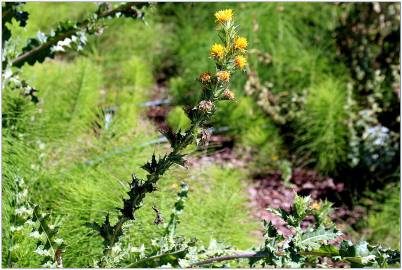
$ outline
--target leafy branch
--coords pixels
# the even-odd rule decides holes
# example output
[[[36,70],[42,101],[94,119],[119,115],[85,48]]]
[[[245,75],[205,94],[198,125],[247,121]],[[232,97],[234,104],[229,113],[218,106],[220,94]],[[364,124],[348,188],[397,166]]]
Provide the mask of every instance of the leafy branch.
[[[12,22],[12,19],[15,19],[21,27],[25,27],[29,16],[28,12],[24,11],[21,10],[24,3],[22,2],[7,2],[2,5],[2,43],[3,47],[6,41],[10,39],[11,35],[11,31],[8,26],[7,24]]]
[[[42,63],[46,57],[54,57],[55,50],[51,48],[60,42],[79,34],[82,32],[91,34],[95,33],[99,27],[98,24],[105,18],[119,17],[120,16],[135,18],[142,18],[142,14],[138,9],[149,4],[145,3],[141,3],[129,2],[112,9],[108,9],[108,4],[105,3],[100,5],[97,11],[88,18],[82,21],[75,23],[68,21],[59,24],[53,32],[48,35],[43,35],[37,38],[29,39],[21,54],[11,61],[12,66],[20,67],[26,63],[32,65],[36,62]]]

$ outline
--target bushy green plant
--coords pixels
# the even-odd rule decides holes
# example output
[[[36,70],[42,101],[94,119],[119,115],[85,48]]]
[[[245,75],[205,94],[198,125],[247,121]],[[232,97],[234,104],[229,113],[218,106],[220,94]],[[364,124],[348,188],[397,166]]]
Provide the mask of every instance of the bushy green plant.
[[[346,159],[347,147],[347,132],[346,121],[347,113],[344,108],[345,104],[345,91],[343,83],[332,78],[327,78],[320,83],[312,87],[309,91],[304,110],[298,129],[299,137],[298,136],[299,150],[310,158],[317,166],[321,170],[325,172],[333,172],[337,170],[337,166]]]

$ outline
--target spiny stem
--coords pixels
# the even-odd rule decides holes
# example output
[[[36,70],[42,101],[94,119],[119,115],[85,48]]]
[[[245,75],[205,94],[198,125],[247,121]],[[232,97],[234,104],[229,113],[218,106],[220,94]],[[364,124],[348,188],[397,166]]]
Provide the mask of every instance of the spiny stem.
[[[240,252],[231,255],[227,255],[210,258],[190,265],[190,268],[193,267],[209,264],[216,262],[220,262],[225,261],[249,258],[264,258],[272,255],[272,254],[264,252]],[[336,255],[338,254],[333,254],[329,252],[325,252],[305,251],[301,251],[299,255],[312,256],[331,257]],[[277,251],[276,255],[282,256],[285,254],[278,252]]]
[[[85,20],[77,23],[77,28],[66,32],[57,37],[53,38],[47,42],[44,43],[20,55],[11,61],[12,66],[22,66],[25,61],[37,53],[43,50],[55,45],[59,42],[71,36],[77,32],[91,23],[93,19],[85,19]],[[98,15],[99,19],[108,17],[109,16],[113,16],[118,13],[130,9],[139,3],[131,2],[121,6]]]
[[[93,228],[97,229],[104,239],[105,249],[110,250],[123,234],[122,228],[123,224],[129,220],[135,220],[135,213],[141,206],[146,194],[155,192],[157,183],[167,170],[176,164],[185,166],[185,160],[182,158],[187,155],[182,153],[185,148],[196,140],[198,128],[203,126],[211,117],[215,111],[215,102],[222,100],[233,100],[222,93],[229,90],[230,75],[235,72],[236,67],[228,63],[234,62],[234,54],[227,50],[225,55],[221,52],[214,56],[216,74],[213,75],[207,72],[202,73],[198,80],[202,83],[203,93],[196,106],[186,111],[191,122],[190,127],[184,132],[175,132],[168,130],[165,134],[173,151],[157,160],[154,153],[151,160],[141,167],[147,172],[145,179],[138,178],[134,175],[128,192],[129,198],[123,200],[123,208],[118,209],[121,213],[116,224],[112,226],[109,221],[108,216],[102,225],[95,223],[89,225]],[[232,37],[229,33],[235,33],[236,26],[231,22],[221,26],[226,34],[226,40],[222,40],[228,48],[232,46]],[[211,54],[213,55],[214,45],[211,49]],[[239,51],[238,54],[244,53],[244,51]],[[201,140],[206,140],[204,136]]]

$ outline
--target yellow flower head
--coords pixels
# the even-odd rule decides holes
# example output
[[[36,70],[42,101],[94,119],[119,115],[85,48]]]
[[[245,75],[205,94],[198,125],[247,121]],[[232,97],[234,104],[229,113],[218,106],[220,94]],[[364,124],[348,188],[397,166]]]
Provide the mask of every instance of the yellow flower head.
[[[228,81],[230,78],[230,73],[227,71],[218,71],[217,74],[218,79],[221,81]]]
[[[204,84],[210,82],[211,78],[211,74],[208,72],[203,72],[200,76],[199,78],[200,82]]]
[[[234,100],[235,98],[235,94],[231,91],[228,89],[226,89],[223,93],[223,97],[224,95],[225,99],[230,100]]]
[[[228,21],[231,21],[233,16],[233,10],[231,9],[224,9],[226,10],[222,10],[218,11],[215,13],[216,21],[217,22],[221,24],[222,24]]]
[[[321,206],[319,202],[313,202],[310,207],[312,209],[316,210],[320,210]]]
[[[218,58],[222,58],[224,55],[225,50],[223,46],[219,44],[214,44],[211,48],[211,52],[210,52],[213,57]]]
[[[241,69],[242,69],[246,66],[247,62],[247,60],[244,56],[238,55],[240,56],[236,56],[234,60],[235,64],[235,66]]]
[[[243,37],[237,37],[236,39],[235,37],[234,44],[234,48],[240,50],[245,50],[247,48],[248,44],[247,39]]]

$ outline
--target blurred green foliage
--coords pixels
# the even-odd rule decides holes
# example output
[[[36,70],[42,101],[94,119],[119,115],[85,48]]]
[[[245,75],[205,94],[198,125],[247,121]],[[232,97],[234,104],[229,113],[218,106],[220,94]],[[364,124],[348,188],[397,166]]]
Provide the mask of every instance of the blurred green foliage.
[[[394,248],[400,248],[400,238],[396,237],[396,236],[400,235],[400,183],[393,183],[387,185],[384,189],[380,190],[366,192],[365,197],[361,202],[367,209],[367,216],[355,226],[358,231],[351,232],[354,238],[363,238],[370,242]]]

